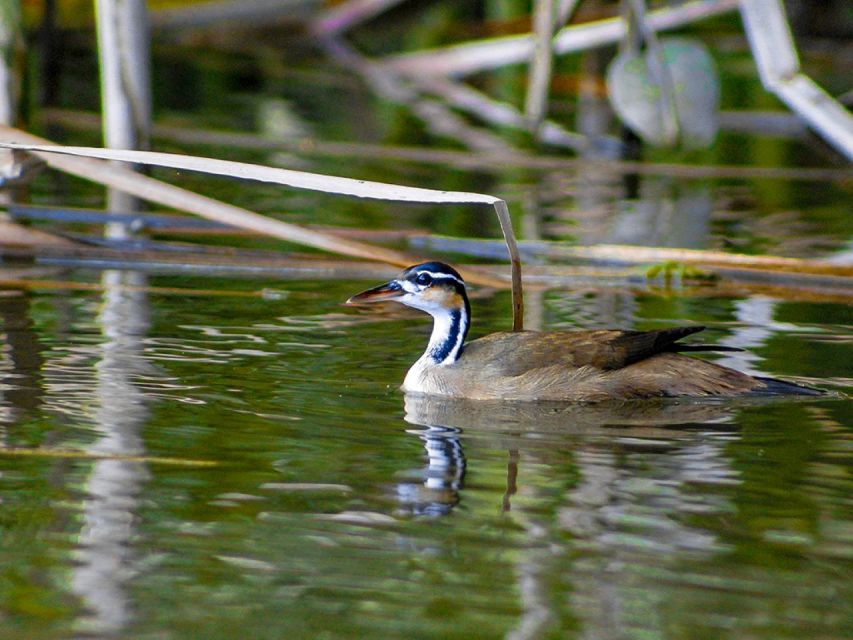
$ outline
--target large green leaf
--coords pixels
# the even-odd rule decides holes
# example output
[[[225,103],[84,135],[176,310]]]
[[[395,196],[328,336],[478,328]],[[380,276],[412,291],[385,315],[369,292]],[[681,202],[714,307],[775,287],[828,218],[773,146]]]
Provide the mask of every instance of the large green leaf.
[[[639,53],[622,52],[612,62],[608,70],[607,81],[610,98],[614,109],[621,119],[645,141],[653,145],[674,146],[679,143],[688,148],[701,148],[709,146],[714,140],[718,129],[719,80],[714,62],[702,42],[680,38],[662,39],[659,54],[663,65],[656,64],[655,51],[651,48]]]

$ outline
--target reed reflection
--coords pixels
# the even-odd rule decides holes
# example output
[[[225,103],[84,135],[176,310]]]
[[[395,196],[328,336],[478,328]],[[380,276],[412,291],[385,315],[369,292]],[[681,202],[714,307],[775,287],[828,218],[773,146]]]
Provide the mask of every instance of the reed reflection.
[[[3,291],[0,298],[0,383],[3,387],[0,408],[0,424],[8,425],[14,424],[39,407],[44,394],[41,369],[44,359],[44,349],[35,332],[31,316],[31,297],[22,291]]]
[[[774,333],[796,329],[794,325],[777,322],[774,318],[778,301],[763,295],[755,295],[735,302],[735,316],[740,326],[736,327],[727,339],[726,345],[742,348],[743,351],[724,354],[717,362],[722,365],[735,368],[751,375],[767,375],[758,367],[763,358],[754,351],[763,346],[772,338]]]
[[[140,431],[149,414],[144,394],[134,383],[134,377],[145,364],[142,358],[143,342],[150,325],[147,295],[143,290],[145,275],[135,272],[106,271],[102,277],[105,288],[103,304],[98,320],[105,340],[101,346],[101,358],[96,367],[96,397],[98,404],[94,419],[100,436],[89,447],[90,453],[108,457],[94,462],[86,482],[82,516],[83,524],[77,542],[76,563],[71,582],[72,591],[83,600],[87,611],[78,618],[77,627],[86,633],[99,636],[111,636],[121,631],[131,619],[131,604],[125,586],[134,570],[135,558],[131,543],[136,534],[136,515],[143,487],[149,477],[147,464],[126,457],[143,455],[145,450]]]

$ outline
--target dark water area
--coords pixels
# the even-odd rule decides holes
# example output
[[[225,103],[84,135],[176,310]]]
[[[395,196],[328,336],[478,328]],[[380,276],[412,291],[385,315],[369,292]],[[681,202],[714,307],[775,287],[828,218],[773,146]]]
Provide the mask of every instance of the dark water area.
[[[851,637],[853,547],[853,311],[848,298],[831,292],[646,282],[641,268],[629,280],[527,291],[527,326],[546,330],[609,327],[645,329],[692,323],[707,325],[707,341],[746,349],[710,357],[753,374],[780,376],[828,389],[830,397],[765,401],[661,401],[590,405],[477,403],[406,397],[397,388],[428,339],[429,320],[405,309],[360,310],[341,303],[373,282],[347,278],[246,276],[3,265],[5,277],[25,267],[33,286],[0,290],[0,637],[11,639],[450,638],[755,639]],[[521,238],[717,249],[851,262],[850,181],[729,176],[698,178],[655,172],[633,176],[582,164],[542,170],[526,166],[409,162],[378,155],[295,154],[162,140],[155,148],[418,186],[492,193],[508,199]],[[294,69],[267,52],[240,55],[171,46],[155,50],[158,121],[169,124],[391,145],[433,143],[401,108],[381,102],[353,77],[311,52],[300,52]],[[414,229],[451,236],[499,237],[492,213],[469,208],[373,203],[159,170],[157,177],[292,222],[376,229]],[[809,142],[724,133],[712,149],[696,156],[651,159],[699,165],[742,163],[795,169],[832,167]],[[101,188],[46,172],[32,185],[31,201],[56,206],[103,207]],[[472,337],[509,327],[510,294],[475,288]],[[65,78],[64,107],[93,109],[94,80]],[[723,52],[724,87],[744,85],[743,56]],[[60,127],[50,134],[64,142],[99,144],[94,133]],[[238,238],[235,245],[294,250],[279,241]],[[756,107],[769,100],[753,85],[735,99]]]

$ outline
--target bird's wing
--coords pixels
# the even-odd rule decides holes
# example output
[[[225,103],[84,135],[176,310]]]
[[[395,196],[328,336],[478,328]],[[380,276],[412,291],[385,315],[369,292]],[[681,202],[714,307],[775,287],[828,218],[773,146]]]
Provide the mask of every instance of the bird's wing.
[[[556,366],[571,368],[587,366],[602,370],[612,370],[619,369],[661,353],[687,351],[727,350],[725,348],[703,345],[681,345],[676,343],[681,339],[704,330],[703,326],[693,326],[647,331],[601,330],[556,332],[504,332],[492,334],[466,344],[463,360],[469,360],[470,364],[479,363],[499,370],[502,375],[518,375],[532,369]]]
[[[678,351],[684,345],[676,345],[677,341],[687,336],[703,331],[705,326],[690,326],[647,331],[624,331],[612,340],[613,357],[609,363],[600,368],[615,369],[643,360],[660,353]]]

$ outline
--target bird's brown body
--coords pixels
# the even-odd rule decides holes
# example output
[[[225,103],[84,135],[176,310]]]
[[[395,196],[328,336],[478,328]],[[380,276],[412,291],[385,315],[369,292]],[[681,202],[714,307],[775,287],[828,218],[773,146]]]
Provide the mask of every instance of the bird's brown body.
[[[688,330],[665,330],[661,332],[629,332],[614,330],[563,332],[499,332],[468,342],[456,363],[412,368],[403,386],[405,391],[471,399],[497,399],[588,402],[616,399],[692,396],[696,397],[748,395],[769,393],[772,385],[765,381],[716,364],[671,351],[677,346],[671,341],[654,342],[669,333],[693,333],[702,327],[693,327]]]
[[[470,309],[463,279],[453,268],[443,263],[431,262],[410,267],[396,279],[353,296],[349,303],[364,303],[393,300],[431,314],[434,319],[433,331],[426,350],[409,370],[402,387],[406,392],[480,400],[499,400],[593,402],[606,400],[666,397],[721,397],[782,394],[821,395],[822,391],[771,378],[755,377],[687,355],[682,352],[732,351],[727,347],[679,343],[682,338],[703,330],[700,326],[644,331],[599,330],[567,332],[499,332],[465,343],[470,320]]]

